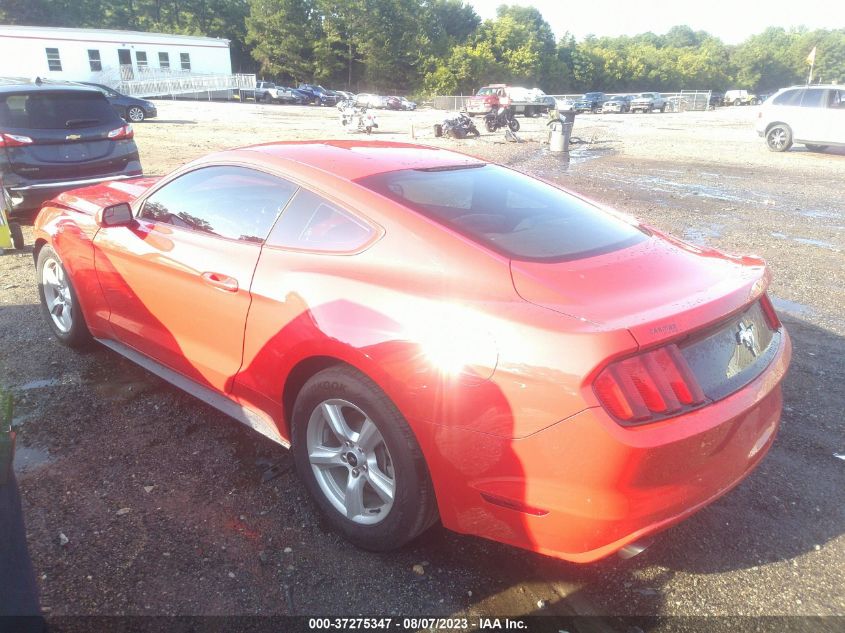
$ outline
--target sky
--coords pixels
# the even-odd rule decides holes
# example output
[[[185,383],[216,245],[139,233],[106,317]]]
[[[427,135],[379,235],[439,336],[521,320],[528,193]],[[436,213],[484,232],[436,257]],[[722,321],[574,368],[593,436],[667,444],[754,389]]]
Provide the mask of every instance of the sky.
[[[550,25],[558,38],[569,30],[579,41],[589,34],[600,36],[633,35],[649,31],[661,34],[678,24],[687,24],[695,30],[703,30],[722,39],[727,44],[736,44],[770,26],[795,27],[805,24],[809,29],[822,28],[845,28],[845,0],[650,0],[641,3],[634,0],[515,0],[466,0],[483,19],[495,17],[496,8],[501,4],[513,4],[536,7]]]

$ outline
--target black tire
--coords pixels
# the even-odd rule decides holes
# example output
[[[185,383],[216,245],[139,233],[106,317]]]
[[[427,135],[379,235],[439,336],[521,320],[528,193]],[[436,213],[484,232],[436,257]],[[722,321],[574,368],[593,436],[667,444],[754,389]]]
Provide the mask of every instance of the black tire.
[[[666,104],[663,104],[660,109],[661,114],[666,112]],[[677,111],[680,111],[680,104],[678,104]],[[674,107],[672,111],[676,111]]]
[[[734,106],[738,106],[742,105],[742,101],[738,98],[734,100],[733,103]]]
[[[80,349],[88,347],[93,340],[85,322],[80,306],[77,294],[70,278],[67,274],[60,259],[54,250],[49,246],[43,246],[38,254],[36,267],[38,288],[42,311],[44,317],[54,336],[63,344],[71,348]],[[53,319],[45,297],[44,268],[54,262],[61,270],[64,276],[70,299],[70,305],[71,323],[66,332],[60,329]]]
[[[788,150],[792,145],[792,132],[788,125],[779,123],[770,127],[767,131],[765,137],[767,146],[771,152],[783,152]]]
[[[145,112],[141,107],[137,106],[132,106],[127,108],[126,115],[126,120],[131,123],[139,123],[144,121],[145,117]]]
[[[402,546],[418,536],[437,520],[437,506],[427,467],[414,435],[404,418],[390,399],[374,382],[353,368],[346,366],[337,366],[321,371],[306,382],[298,394],[294,405],[292,419],[292,447],[295,463],[300,476],[319,509],[332,525],[356,546],[373,551],[388,551]],[[352,521],[332,504],[318,482],[308,455],[308,426],[314,413],[322,403],[337,399],[344,400],[360,410],[375,424],[389,453],[394,474],[395,490],[392,505],[385,516],[376,523],[367,525]]]
[[[488,132],[492,133],[496,131],[497,127],[494,120],[491,118],[485,118],[485,128],[486,128]]]
[[[512,118],[508,120],[508,125],[509,129],[513,132],[517,132],[520,128],[520,124],[516,118]]]
[[[469,128],[468,133],[470,135],[476,137],[480,137],[480,132],[474,125]]]
[[[807,144],[805,144],[805,146],[809,151],[814,152],[821,152],[825,151],[828,147],[827,145]]]
[[[23,233],[21,225],[10,221],[9,226],[13,247],[18,250],[22,250],[25,246]]]
[[[438,138],[443,136],[443,128],[442,124],[434,124],[433,129],[434,127],[434,136]]]

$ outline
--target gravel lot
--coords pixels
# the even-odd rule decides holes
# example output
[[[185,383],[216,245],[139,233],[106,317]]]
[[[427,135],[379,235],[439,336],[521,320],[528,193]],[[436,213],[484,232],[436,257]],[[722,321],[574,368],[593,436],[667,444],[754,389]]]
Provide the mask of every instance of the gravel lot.
[[[431,131],[442,112],[380,113],[378,139],[409,140],[412,122],[418,142],[452,147],[554,180],[695,243],[766,257],[774,272],[772,292],[796,347],[786,386],[782,433],[762,465],[732,493],[660,537],[651,549],[629,561],[612,558],[590,566],[572,565],[435,528],[401,552],[377,555],[355,550],[324,526],[294,474],[288,453],[105,349],[77,355],[50,339],[39,315],[31,254],[8,252],[0,258],[0,382],[17,393],[20,452],[16,464],[27,517],[29,542],[48,614],[526,614],[535,613],[619,615],[845,615],[845,462],[833,453],[844,453],[845,369],[845,151],[769,153],[753,129],[756,108],[727,108],[713,112],[637,115],[584,115],[577,118],[573,135],[580,139],[567,162],[544,150],[545,120],[521,118],[523,143],[505,143],[501,132],[463,141],[435,139]],[[159,101],[160,118],[135,126],[145,171],[157,175],[215,149],[278,139],[346,137],[334,109],[221,103]]]

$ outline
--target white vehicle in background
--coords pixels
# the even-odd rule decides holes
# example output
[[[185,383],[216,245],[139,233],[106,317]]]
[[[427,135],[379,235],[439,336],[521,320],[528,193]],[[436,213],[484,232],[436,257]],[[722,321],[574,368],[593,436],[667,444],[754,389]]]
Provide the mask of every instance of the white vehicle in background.
[[[829,146],[845,146],[845,84],[833,85],[795,86],[779,90],[760,107],[756,124],[756,130],[760,136],[765,138],[766,144],[771,151],[780,152],[786,151],[795,143],[803,144],[811,151],[822,151]]]
[[[559,111],[570,111],[574,109],[574,105],[577,99],[568,97],[560,97],[555,99],[555,108]]]
[[[726,106],[757,105],[759,101],[756,95],[753,94],[746,90],[727,90],[724,96],[724,103]]]

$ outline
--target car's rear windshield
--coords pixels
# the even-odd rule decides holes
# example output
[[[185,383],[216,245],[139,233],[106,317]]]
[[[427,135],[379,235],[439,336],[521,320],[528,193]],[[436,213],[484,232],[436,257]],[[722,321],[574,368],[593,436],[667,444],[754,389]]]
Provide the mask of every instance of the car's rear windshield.
[[[110,104],[100,92],[56,92],[7,94],[0,95],[0,127],[19,129],[75,129],[100,126],[109,123],[119,122],[119,118]]]
[[[401,170],[369,176],[358,181],[362,185],[445,225],[510,258],[537,261],[561,261],[596,255],[627,247],[646,239],[646,234],[634,226],[574,196],[541,181],[500,166],[492,165]]]

